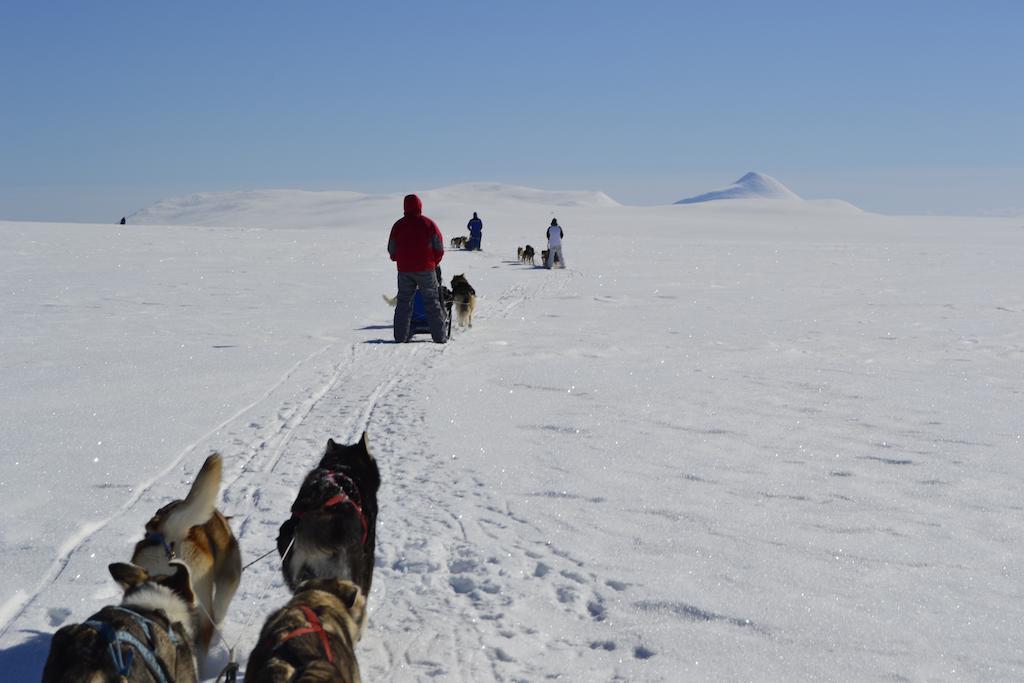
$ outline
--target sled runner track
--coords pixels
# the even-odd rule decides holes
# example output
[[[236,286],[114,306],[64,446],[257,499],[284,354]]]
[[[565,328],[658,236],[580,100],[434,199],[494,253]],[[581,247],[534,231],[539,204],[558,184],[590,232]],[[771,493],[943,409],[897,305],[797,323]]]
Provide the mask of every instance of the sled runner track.
[[[201,444],[264,401],[279,387],[286,383],[299,368],[327,352],[334,346],[329,344],[298,361],[276,382],[253,401],[237,411],[230,417],[220,423],[180,451],[165,468],[149,479],[134,486],[134,491],[114,513],[101,520],[95,521],[81,526],[58,551],[58,556],[43,573],[43,577],[32,592],[28,593],[19,606],[10,610],[11,615],[0,628],[0,637],[6,634],[9,628],[47,587],[60,577],[70,558],[84,542],[103,529],[112,521],[123,516],[136,505],[143,496],[150,492],[154,485],[169,475],[180,466],[181,462]]]
[[[613,591],[626,590],[619,577],[602,577],[549,539],[548,535],[482,478],[455,476],[446,465],[449,453],[424,436],[425,411],[405,398],[433,385],[432,378],[446,370],[448,357],[432,354],[407,373],[395,375],[371,414],[376,447],[387,456],[379,459],[382,481],[376,568],[368,630],[360,644],[360,665],[367,680],[539,680],[572,675],[573,659],[589,657],[595,645],[560,633],[557,624],[592,626],[606,620],[609,586]],[[562,291],[572,280],[572,270],[539,282],[514,284],[501,293],[487,310],[492,321],[511,317],[523,303]],[[528,605],[542,604],[555,618],[550,629],[529,619]],[[457,437],[450,445],[453,454],[460,448]],[[604,649],[615,649],[621,645],[605,641]],[[461,346],[451,347],[456,359]],[[453,622],[460,624],[458,629],[446,628]]]
[[[352,366],[355,358],[355,345],[350,345],[347,361],[338,366],[330,380],[296,409],[291,418],[285,422],[274,435],[278,443],[274,447],[269,464],[262,468],[261,471],[272,473],[296,431],[315,409],[318,403],[336,387],[341,379]],[[243,471],[248,470],[248,460],[243,467]]]
[[[221,491],[223,510],[237,520],[232,523],[246,559],[255,559],[270,549],[272,558],[248,568],[222,628],[230,645],[237,639],[241,642],[240,651],[246,651],[253,646],[267,604],[283,602],[287,596],[274,547],[273,535],[284,517],[302,480],[321,455],[326,437],[353,442],[366,427],[380,402],[390,403],[388,396],[409,377],[420,377],[423,356],[440,357],[445,347],[432,349],[436,354],[426,354],[424,345],[384,346],[352,344],[344,363],[336,368],[314,391],[307,390],[297,407],[281,417],[282,423],[263,438],[249,436],[250,444],[236,444],[240,467],[237,475],[223,486]],[[371,445],[376,443],[376,433],[371,426]],[[254,420],[262,424],[263,418],[257,415]]]
[[[484,312],[479,315],[481,319],[494,318],[498,319],[507,318],[513,310],[528,300],[535,298],[541,295],[561,290],[565,287],[567,282],[579,274],[575,271],[568,270],[561,274],[569,277],[548,277],[536,288],[532,289],[521,283],[514,284],[499,295],[495,305],[499,308],[494,312]]]
[[[370,421],[380,399],[390,393],[401,380],[406,377],[408,373],[406,369],[414,357],[418,354],[419,348],[414,346],[403,360],[402,364],[398,368],[389,378],[377,386],[366,401],[360,420],[356,423],[355,428],[350,434],[350,441],[354,441],[360,433],[368,428]],[[447,347],[441,349],[442,354]]]

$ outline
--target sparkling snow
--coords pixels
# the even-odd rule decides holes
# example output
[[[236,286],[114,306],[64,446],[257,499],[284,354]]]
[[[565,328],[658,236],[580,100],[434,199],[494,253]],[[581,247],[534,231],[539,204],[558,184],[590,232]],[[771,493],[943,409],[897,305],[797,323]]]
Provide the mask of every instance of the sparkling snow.
[[[472,184],[423,192],[425,210],[449,237],[461,234],[473,210],[485,221],[483,253],[448,252],[444,276],[464,272],[482,298],[472,330],[457,330],[450,344],[390,344],[390,309],[380,299],[396,287],[384,246],[402,197],[291,191],[202,195],[162,203],[129,219],[128,226],[0,222],[0,511],[0,666],[6,680],[38,680],[53,631],[119,599],[106,565],[127,558],[153,510],[184,492],[210,450],[226,456],[221,509],[231,517],[247,563],[270,549],[304,473],[316,463],[327,439],[355,440],[365,428],[382,471],[377,559],[368,626],[357,651],[364,680],[628,681],[854,679],[1020,680],[1024,675],[1024,573],[1022,566],[1024,456],[1024,219],[877,216],[813,203],[754,200],[646,208],[621,206],[601,193],[553,193],[489,184]],[[222,630],[244,663],[266,615],[288,599],[276,553],[247,570]],[[552,216],[564,226],[567,270],[544,271],[515,263],[516,246],[540,247]],[[219,644],[203,673],[211,681],[228,655]]]

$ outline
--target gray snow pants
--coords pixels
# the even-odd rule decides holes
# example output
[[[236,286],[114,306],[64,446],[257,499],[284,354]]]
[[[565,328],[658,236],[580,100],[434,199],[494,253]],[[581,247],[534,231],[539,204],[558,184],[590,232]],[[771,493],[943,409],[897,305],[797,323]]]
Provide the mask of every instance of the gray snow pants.
[[[397,277],[398,293],[394,316],[394,338],[397,343],[409,341],[412,312],[412,301],[418,288],[422,297],[432,338],[437,343],[447,342],[446,331],[446,317],[439,299],[439,285],[434,270],[413,272],[399,272]]]

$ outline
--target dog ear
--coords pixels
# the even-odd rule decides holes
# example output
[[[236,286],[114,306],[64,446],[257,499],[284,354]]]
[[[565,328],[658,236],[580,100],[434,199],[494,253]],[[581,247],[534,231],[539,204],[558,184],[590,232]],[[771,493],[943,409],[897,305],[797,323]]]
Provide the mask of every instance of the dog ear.
[[[366,615],[366,603],[364,595],[358,586],[346,580],[336,580],[336,586],[334,592],[345,606],[352,621],[352,636],[354,641],[360,640],[362,635],[362,625],[365,621]]]
[[[332,439],[334,438],[329,438],[326,447],[328,451],[337,447],[337,443]]]
[[[340,599],[345,606],[351,610],[357,603],[361,601],[362,595],[361,589],[353,583],[347,580],[337,580],[334,592],[336,596]]]
[[[192,588],[190,570],[186,563],[180,560],[172,560],[169,565],[175,570],[173,575],[158,578],[158,583],[165,586],[184,599],[190,604],[195,603],[195,594]]]
[[[145,569],[133,564],[120,562],[111,564],[107,567],[111,575],[125,592],[144,583],[150,578]]]

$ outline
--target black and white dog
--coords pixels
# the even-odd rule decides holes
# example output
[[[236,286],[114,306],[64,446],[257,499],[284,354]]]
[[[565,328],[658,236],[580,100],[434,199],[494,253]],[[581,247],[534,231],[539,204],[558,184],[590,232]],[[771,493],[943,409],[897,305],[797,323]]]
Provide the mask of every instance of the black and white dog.
[[[188,565],[174,560],[171,567],[174,572],[171,576],[150,576],[143,568],[127,563],[109,564],[110,574],[125,591],[120,606],[107,606],[91,616],[86,622],[64,626],[54,634],[42,678],[43,683],[63,683],[71,681],[117,681],[196,683],[197,669],[192,647],[199,628],[196,597],[192,589]]]
[[[364,596],[370,593],[374,563],[375,529],[378,509],[377,500],[380,478],[378,467],[368,448],[366,432],[356,444],[340,445],[329,439],[320,463],[306,477],[291,508],[292,516],[281,525],[277,541],[284,577],[293,593],[304,580],[316,578],[333,578],[349,580],[360,588]]]

